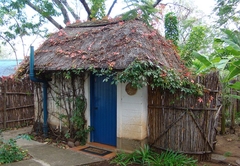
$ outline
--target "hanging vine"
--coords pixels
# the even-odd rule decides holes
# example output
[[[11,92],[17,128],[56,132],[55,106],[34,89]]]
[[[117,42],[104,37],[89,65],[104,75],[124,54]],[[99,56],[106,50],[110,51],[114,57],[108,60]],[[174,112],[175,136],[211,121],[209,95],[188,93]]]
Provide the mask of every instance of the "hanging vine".
[[[60,135],[63,133],[66,138],[73,138],[76,140],[80,141],[81,145],[86,143],[87,135],[91,130],[91,128],[87,126],[87,122],[85,118],[85,114],[87,102],[85,96],[84,84],[85,78],[85,74],[77,70],[59,72],[55,73],[52,73],[52,81],[49,82],[49,87],[48,91],[50,96],[48,97],[53,100],[48,100],[50,106],[55,104],[56,108],[52,110],[58,110],[54,112],[49,112],[50,118],[55,118],[59,120],[60,125],[58,126]],[[39,119],[41,119],[39,116],[41,116],[42,109],[38,109]],[[38,99],[38,103],[42,103],[39,101],[42,99]],[[38,92],[40,89],[42,88],[38,87]],[[58,133],[54,133],[55,135]]]
[[[191,78],[191,73],[187,70],[180,73],[173,69],[170,69],[163,66],[156,65],[152,63],[149,62],[136,60],[124,70],[120,72],[121,71],[116,71],[111,68],[105,69],[97,70],[93,68],[89,68],[90,71],[100,76],[104,75],[106,77],[103,81],[108,81],[110,77],[114,78],[112,83],[119,84],[117,83],[122,83],[131,82],[132,86],[137,88],[139,89],[145,86],[149,85],[153,88],[157,87],[161,87],[162,89],[166,89],[173,93],[180,90],[186,94],[193,94],[197,96],[199,96],[203,95],[203,91],[204,87],[203,86],[199,84],[194,82]]]

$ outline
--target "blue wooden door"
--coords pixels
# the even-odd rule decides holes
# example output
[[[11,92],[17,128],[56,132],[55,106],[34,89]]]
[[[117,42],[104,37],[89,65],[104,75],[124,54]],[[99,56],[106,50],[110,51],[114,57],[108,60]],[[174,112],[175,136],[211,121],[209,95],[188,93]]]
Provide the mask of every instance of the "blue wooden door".
[[[109,82],[103,82],[103,81],[105,77],[103,76],[99,77],[95,75],[91,75],[90,80],[91,85],[90,86],[91,95],[90,99],[91,111],[91,126],[93,127],[93,131],[91,133],[91,141],[109,145],[116,146],[116,92],[116,85],[112,85],[110,80],[107,81]]]

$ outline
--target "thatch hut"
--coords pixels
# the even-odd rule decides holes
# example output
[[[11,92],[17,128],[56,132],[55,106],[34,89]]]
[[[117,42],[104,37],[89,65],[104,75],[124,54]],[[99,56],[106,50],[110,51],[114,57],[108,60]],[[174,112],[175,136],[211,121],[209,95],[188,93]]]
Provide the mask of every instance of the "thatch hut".
[[[129,84],[127,80],[121,82],[116,85],[105,79],[112,79],[103,75],[111,71],[122,72],[137,61],[144,62],[165,68],[165,72],[173,70],[179,73],[185,72],[184,66],[171,42],[167,41],[155,30],[149,27],[139,20],[133,20],[129,21],[106,21],[79,23],[70,25],[56,33],[52,34],[35,52],[35,71],[39,77],[44,78],[51,77],[51,81],[48,82],[49,86],[48,91],[48,110],[49,116],[47,122],[61,131],[64,126],[68,126],[72,121],[71,117],[79,108],[83,108],[86,113],[77,115],[85,117],[83,126],[87,125],[93,128],[88,136],[88,142],[96,142],[111,145],[124,150],[132,150],[146,143],[148,136],[148,105],[152,105],[148,98],[148,86],[143,86],[137,89]],[[81,102],[74,100],[79,96],[84,96],[84,107]],[[41,109],[41,105],[36,103],[36,109]],[[101,76],[94,74],[97,71],[101,71]],[[35,98],[39,100],[40,96],[36,93]],[[36,116],[41,118],[41,112]],[[159,95],[158,100],[162,100]]]

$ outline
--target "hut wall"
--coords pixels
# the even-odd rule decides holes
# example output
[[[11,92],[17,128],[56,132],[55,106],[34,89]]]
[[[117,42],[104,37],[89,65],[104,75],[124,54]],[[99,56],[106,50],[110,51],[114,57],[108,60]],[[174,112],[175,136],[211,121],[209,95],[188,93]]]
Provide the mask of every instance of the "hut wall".
[[[49,81],[48,94],[48,123],[53,127],[60,130],[60,131],[65,128],[67,128],[67,123],[68,123],[66,118],[60,118],[68,114],[71,114],[74,108],[74,96],[79,96],[84,93],[80,83],[83,81],[81,76],[76,76],[75,75],[73,79],[67,79],[63,77],[65,76],[60,75],[57,75],[53,76],[51,81]],[[43,122],[42,93],[42,86],[40,83],[36,83],[38,84],[35,84],[34,93],[34,99],[35,113],[36,121],[43,123],[41,122]],[[87,90],[90,89],[89,86],[89,81],[85,81],[86,80],[88,80],[87,76],[86,76],[84,84],[84,88]],[[89,97],[88,91],[85,95],[87,101],[90,101]],[[87,108],[86,112],[88,112],[89,107],[88,105]],[[89,103],[86,104],[89,105]]]
[[[147,139],[148,134],[147,129],[148,99],[147,101],[148,96],[147,87],[137,90],[136,94],[132,95],[128,95],[125,90],[126,84],[121,83],[117,85],[117,148],[131,151],[145,144]],[[84,93],[80,90],[79,83],[82,78],[80,77],[74,77],[75,92],[72,88],[72,84],[71,80],[66,79],[62,80],[62,77],[53,77],[51,82],[49,82],[48,95],[48,122],[53,129],[58,129],[61,131],[68,126],[66,126],[67,121],[64,119],[60,121],[60,115],[66,115],[66,111],[65,108],[70,108],[74,106],[66,101],[73,96],[73,93],[80,94]],[[35,99],[36,119],[43,123],[42,102],[42,88],[41,84],[37,84],[35,90]],[[87,105],[85,116],[87,121],[87,125],[90,126],[91,123],[90,118],[90,80],[89,75],[86,75],[84,81],[85,99],[86,97]],[[90,134],[87,141],[90,142]]]
[[[126,84],[119,84],[117,88],[117,149],[133,150],[144,144],[147,136],[147,87],[137,90],[137,93],[134,95],[128,95],[125,90]]]

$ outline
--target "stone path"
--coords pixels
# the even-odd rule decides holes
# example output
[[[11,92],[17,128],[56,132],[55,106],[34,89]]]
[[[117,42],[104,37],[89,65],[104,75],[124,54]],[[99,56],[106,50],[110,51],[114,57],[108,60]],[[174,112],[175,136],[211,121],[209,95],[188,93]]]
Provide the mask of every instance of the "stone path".
[[[17,140],[17,144],[22,148],[28,150],[29,154],[34,158],[28,159],[30,160],[25,160],[18,162],[7,164],[4,165],[8,166],[74,166],[92,163],[94,162],[103,161],[103,159],[89,155],[74,151],[66,149],[62,149],[46,144],[37,142],[32,140],[30,141],[22,139],[18,139],[20,140]],[[23,128],[16,130],[7,131],[2,133],[4,139],[16,138],[17,135],[21,134],[30,133],[32,127],[25,127],[27,128]]]

